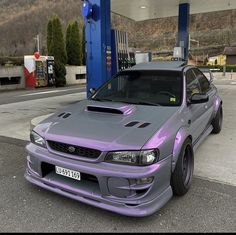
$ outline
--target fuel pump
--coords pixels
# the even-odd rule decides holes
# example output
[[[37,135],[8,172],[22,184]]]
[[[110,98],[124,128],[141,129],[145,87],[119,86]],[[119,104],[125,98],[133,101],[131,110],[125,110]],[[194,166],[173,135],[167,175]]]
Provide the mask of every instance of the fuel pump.
[[[129,66],[130,67],[132,67],[136,65],[135,53],[134,52],[130,52],[129,55],[130,55]]]
[[[50,56],[40,56],[38,60],[37,58],[35,61],[36,65],[36,87],[45,87],[49,86],[50,87],[55,85],[54,66],[54,57]]]
[[[54,62],[54,57],[48,56],[42,56],[38,55],[37,58],[34,54],[30,56],[25,56],[24,59],[24,71],[26,82],[26,87],[32,88],[45,87],[50,86],[54,86],[55,84]]]
[[[42,87],[46,87],[48,83],[47,84],[46,73],[46,58],[41,56],[37,59],[35,59],[36,77],[36,82],[35,87],[37,88]]]
[[[173,56],[171,60],[174,61],[185,61],[184,54],[184,47],[175,47],[174,50]]]
[[[129,52],[128,37],[128,33],[123,31],[115,30],[114,29],[111,31],[112,41],[112,74],[114,75],[118,72],[124,70],[133,66],[136,64],[135,59],[135,53],[131,52]]]
[[[47,76],[48,86],[50,86],[50,87],[55,85],[55,80],[54,65],[54,57],[47,57],[46,63],[47,71],[46,78]]]

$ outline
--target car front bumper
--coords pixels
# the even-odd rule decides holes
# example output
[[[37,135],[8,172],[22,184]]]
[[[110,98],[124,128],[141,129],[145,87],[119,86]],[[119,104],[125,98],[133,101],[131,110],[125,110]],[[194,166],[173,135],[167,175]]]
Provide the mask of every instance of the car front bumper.
[[[137,217],[143,217],[148,216],[154,213],[164,206],[171,198],[173,194],[170,184],[172,155],[168,157],[156,164],[146,167],[137,167],[99,162],[94,163],[81,161],[60,156],[45,149],[29,144],[26,148],[28,153],[27,162],[27,167],[25,177],[31,183],[43,188],[75,200],[100,208],[128,216]],[[57,166],[80,172],[82,176],[82,180],[78,181],[55,174],[55,166]],[[142,184],[137,183],[139,179],[153,178],[152,182]]]

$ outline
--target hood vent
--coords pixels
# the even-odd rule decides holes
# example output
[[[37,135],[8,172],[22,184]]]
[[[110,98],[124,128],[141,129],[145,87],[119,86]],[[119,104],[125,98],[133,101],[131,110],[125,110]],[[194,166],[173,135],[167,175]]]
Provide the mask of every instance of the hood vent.
[[[134,122],[131,122],[125,125],[125,127],[132,127],[137,126],[137,128],[145,128],[149,126],[150,125],[152,124],[150,123],[145,123],[141,124],[141,123],[137,121],[132,121]]]
[[[133,127],[138,124],[140,123],[138,122],[131,122],[127,124],[126,123],[125,127]]]
[[[145,123],[141,125],[137,128],[145,128],[149,126],[150,125],[152,124],[150,123]]]
[[[123,115],[124,113],[120,110],[112,108],[101,107],[93,106],[88,106],[87,109],[88,111],[93,112],[105,113],[114,114],[119,114]]]
[[[61,117],[66,114],[64,113],[62,113],[57,116],[59,117]]]
[[[65,119],[71,116],[71,113],[62,113],[58,115],[59,118],[63,117],[61,118]]]
[[[65,119],[71,116],[71,115],[72,114],[68,113],[62,117]]]

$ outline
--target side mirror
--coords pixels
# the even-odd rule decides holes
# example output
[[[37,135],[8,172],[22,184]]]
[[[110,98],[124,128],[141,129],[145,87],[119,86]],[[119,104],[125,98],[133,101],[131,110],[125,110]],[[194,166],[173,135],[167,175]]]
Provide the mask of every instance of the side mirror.
[[[209,100],[209,96],[204,94],[195,94],[191,97],[190,102],[190,104],[198,104],[207,103]]]
[[[92,88],[91,87],[89,91],[90,95],[94,95],[96,93],[96,89]]]

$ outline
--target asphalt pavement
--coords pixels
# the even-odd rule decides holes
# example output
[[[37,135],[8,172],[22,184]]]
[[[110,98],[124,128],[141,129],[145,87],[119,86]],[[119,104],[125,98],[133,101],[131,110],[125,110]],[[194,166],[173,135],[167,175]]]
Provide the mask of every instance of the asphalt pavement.
[[[28,183],[23,177],[26,167],[26,154],[25,149],[29,133],[29,124],[31,119],[38,116],[51,113],[66,106],[85,98],[85,87],[74,87],[52,90],[21,91],[0,93],[0,137],[0,173],[0,232],[99,232],[134,232],[138,233],[145,232],[236,232],[236,163],[235,159],[236,153],[235,143],[236,139],[236,106],[235,100],[236,86],[227,81],[227,83],[220,81],[218,88],[224,100],[225,119],[222,133],[218,135],[211,135],[200,147],[196,155],[196,163],[193,184],[188,194],[182,198],[175,197],[164,207],[153,215],[146,218],[131,218],[122,216],[86,205],[44,190]]]
[[[44,190],[28,183],[23,177],[26,165],[26,159],[25,146],[27,142],[4,137],[0,137],[0,196],[0,231],[5,232],[108,232],[202,232],[236,232],[236,187],[226,185],[203,180],[195,177],[190,192],[184,197],[180,198],[174,197],[163,209],[151,216],[146,218],[131,218],[122,216],[86,205]]]

